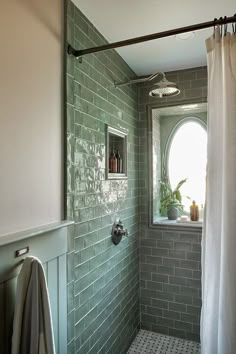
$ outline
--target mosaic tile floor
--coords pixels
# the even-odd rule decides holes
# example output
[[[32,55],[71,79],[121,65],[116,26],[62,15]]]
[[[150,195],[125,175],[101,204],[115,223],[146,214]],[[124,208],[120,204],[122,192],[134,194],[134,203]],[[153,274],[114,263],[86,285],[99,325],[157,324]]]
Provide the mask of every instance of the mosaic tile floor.
[[[131,346],[126,354],[138,354],[136,353],[143,354],[200,354],[200,345],[197,343],[177,338],[156,333],[144,330],[140,330],[131,345]]]

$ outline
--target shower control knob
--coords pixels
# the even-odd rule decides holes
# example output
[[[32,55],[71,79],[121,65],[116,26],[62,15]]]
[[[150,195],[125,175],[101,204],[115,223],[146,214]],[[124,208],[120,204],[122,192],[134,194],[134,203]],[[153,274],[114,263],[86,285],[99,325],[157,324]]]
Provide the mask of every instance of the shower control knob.
[[[117,220],[119,221],[114,222],[112,229],[111,236],[112,234],[112,242],[116,245],[118,245],[120,242],[123,236],[128,236],[128,230],[124,228],[123,224],[121,220]]]

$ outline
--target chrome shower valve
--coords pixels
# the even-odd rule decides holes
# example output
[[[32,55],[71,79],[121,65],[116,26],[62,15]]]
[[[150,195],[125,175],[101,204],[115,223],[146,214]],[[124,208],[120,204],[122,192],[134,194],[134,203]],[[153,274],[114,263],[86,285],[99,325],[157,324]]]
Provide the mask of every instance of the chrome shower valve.
[[[112,227],[112,233],[111,231],[112,238],[112,242],[116,245],[118,245],[120,242],[123,236],[128,236],[128,230],[124,228],[124,226],[121,220],[120,219],[117,221],[115,221]]]

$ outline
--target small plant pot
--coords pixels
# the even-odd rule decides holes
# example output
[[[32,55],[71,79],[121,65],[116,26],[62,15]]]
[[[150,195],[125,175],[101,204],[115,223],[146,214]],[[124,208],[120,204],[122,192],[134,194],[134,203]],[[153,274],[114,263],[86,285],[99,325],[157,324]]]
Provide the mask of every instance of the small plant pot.
[[[178,217],[178,209],[176,207],[172,206],[167,210],[167,215],[169,220],[176,220]]]

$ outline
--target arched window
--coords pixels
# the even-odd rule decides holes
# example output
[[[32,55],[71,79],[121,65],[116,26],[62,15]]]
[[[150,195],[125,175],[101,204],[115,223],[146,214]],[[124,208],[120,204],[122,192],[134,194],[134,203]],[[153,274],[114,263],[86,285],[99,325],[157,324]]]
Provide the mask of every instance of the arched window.
[[[177,127],[171,135],[169,141],[166,159],[167,165],[167,171],[171,187],[175,188],[180,180],[187,178],[187,182],[181,187],[181,193],[183,197],[182,202],[185,212],[189,212],[189,210],[192,200],[195,200],[199,206],[205,203],[205,184],[206,174],[207,152],[207,134],[206,129],[202,123],[197,118],[189,118],[179,123]],[[186,198],[187,195],[190,199]]]

